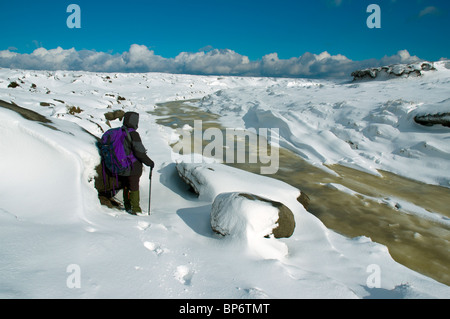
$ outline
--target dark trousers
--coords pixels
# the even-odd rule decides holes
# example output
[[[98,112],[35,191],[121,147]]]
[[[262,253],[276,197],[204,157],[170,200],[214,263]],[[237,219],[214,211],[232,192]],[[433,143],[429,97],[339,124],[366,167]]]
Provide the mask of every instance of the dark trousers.
[[[139,187],[140,175],[135,175],[131,176],[128,176],[120,177],[122,184],[124,187],[128,188],[129,191],[139,191]]]

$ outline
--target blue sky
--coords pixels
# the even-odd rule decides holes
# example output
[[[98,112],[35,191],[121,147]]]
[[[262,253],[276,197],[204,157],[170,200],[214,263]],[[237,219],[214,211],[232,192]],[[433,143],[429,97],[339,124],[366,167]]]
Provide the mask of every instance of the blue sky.
[[[342,55],[354,61],[377,59],[397,54],[399,50],[406,50],[413,56],[428,60],[437,60],[443,57],[450,58],[450,42],[447,35],[450,30],[450,0],[284,0],[129,0],[125,1],[47,0],[33,1],[24,0],[20,1],[0,1],[0,28],[2,32],[0,39],[0,49],[22,54],[29,54],[39,47],[50,49],[60,48],[120,54],[129,50],[132,44],[144,45],[156,54],[165,58],[174,58],[181,52],[198,52],[204,48],[229,49],[252,60],[259,60],[266,55],[276,52],[281,60],[302,56],[306,51],[317,55],[325,51],[333,55]],[[367,6],[374,3],[381,7],[381,29],[368,29],[366,19],[370,14],[366,12]],[[71,14],[66,12],[67,6],[73,3],[81,7],[81,29],[69,29],[66,24],[67,17]]]

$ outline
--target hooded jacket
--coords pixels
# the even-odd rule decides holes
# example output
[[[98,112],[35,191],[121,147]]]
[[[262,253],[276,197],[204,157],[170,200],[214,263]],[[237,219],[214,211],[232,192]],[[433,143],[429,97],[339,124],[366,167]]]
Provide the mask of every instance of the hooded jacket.
[[[139,133],[136,131],[129,132],[131,138],[131,142],[129,145],[130,150],[132,151],[137,160],[133,165],[132,170],[131,168],[130,176],[142,175],[142,163],[152,168],[154,167],[154,162],[148,157],[146,153],[147,151],[144,146],[140,137]],[[139,114],[135,112],[128,112],[124,114],[123,126],[127,128],[131,128],[137,130],[139,123]]]

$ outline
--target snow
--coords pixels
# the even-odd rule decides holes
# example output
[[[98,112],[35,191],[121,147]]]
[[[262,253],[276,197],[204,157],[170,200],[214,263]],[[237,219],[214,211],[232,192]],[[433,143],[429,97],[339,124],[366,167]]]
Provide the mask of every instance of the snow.
[[[313,164],[326,169],[324,165],[339,164],[376,174],[378,169],[389,171],[412,179],[431,184],[450,187],[450,144],[445,141],[450,137],[448,129],[441,126],[426,129],[413,121],[417,114],[429,113],[436,104],[438,113],[450,112],[449,96],[450,70],[446,68],[444,62],[438,62],[434,64],[437,70],[425,72],[421,78],[400,78],[387,81],[357,82],[347,82],[341,83],[300,79],[287,82],[280,81],[255,87],[247,86],[216,92],[197,103],[199,107],[221,115],[225,126],[249,128],[280,128],[280,146],[290,149]]]
[[[367,237],[347,238],[328,229],[295,200],[301,191],[273,179],[248,173],[216,163],[186,164],[187,173],[192,173],[197,166],[204,170],[205,185],[201,197],[191,194],[178,176],[169,142],[174,140],[174,130],[155,124],[156,116],[145,112],[155,108],[156,103],[183,99],[204,98],[198,106],[222,114],[222,120],[233,127],[280,127],[281,145],[295,151],[316,165],[339,163],[374,172],[380,168],[435,184],[450,186],[449,131],[441,127],[423,128],[411,122],[411,113],[426,104],[436,104],[448,98],[449,71],[445,69],[416,78],[357,84],[306,80],[175,75],[155,73],[141,74],[110,74],[79,72],[55,72],[0,69],[0,100],[15,103],[47,117],[53,122],[47,125],[26,119],[11,110],[0,107],[0,164],[2,168],[0,183],[0,298],[361,298],[382,297],[421,298],[450,298],[450,287],[417,273],[394,261],[385,246],[373,242]],[[99,157],[93,135],[98,137],[109,128],[103,113],[117,109],[138,111],[141,115],[139,132],[156,165],[152,181],[152,215],[132,216],[122,211],[107,208],[99,203],[93,180]],[[211,231],[210,214],[213,199],[222,192],[247,191],[282,202],[292,210],[296,221],[296,230],[291,238],[281,239],[223,238]],[[141,178],[141,201],[144,212],[147,208],[149,184],[147,170]],[[82,113],[68,114],[70,106],[80,107]],[[20,87],[8,88],[11,81],[17,81]],[[113,127],[120,126],[120,121],[110,121]],[[208,165],[213,165],[215,171],[207,170]],[[379,274],[379,281],[370,281]]]

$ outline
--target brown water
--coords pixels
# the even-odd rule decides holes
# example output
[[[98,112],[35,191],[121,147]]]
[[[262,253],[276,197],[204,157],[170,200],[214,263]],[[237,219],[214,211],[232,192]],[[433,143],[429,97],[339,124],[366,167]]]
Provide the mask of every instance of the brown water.
[[[348,237],[365,236],[388,247],[391,256],[398,262],[412,269],[450,286],[450,228],[444,224],[409,213],[403,209],[401,205],[390,199],[397,198],[441,215],[450,218],[450,189],[426,184],[409,179],[384,171],[380,171],[381,177],[339,165],[328,166],[335,174],[314,166],[288,150],[279,149],[279,169],[277,173],[269,176],[283,181],[301,190],[309,196],[310,200],[308,211],[316,216],[329,228]],[[159,116],[158,123],[177,129],[186,124],[194,127],[194,120],[203,120],[203,129],[214,127],[225,130],[219,123],[220,116],[203,111],[189,104],[190,101],[177,101],[157,105],[156,109],[149,113]],[[232,166],[259,174],[261,163],[255,164],[226,164]],[[342,185],[358,194],[350,194],[337,189],[330,183]]]

